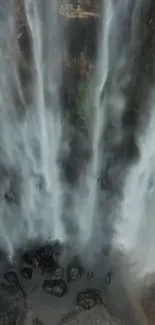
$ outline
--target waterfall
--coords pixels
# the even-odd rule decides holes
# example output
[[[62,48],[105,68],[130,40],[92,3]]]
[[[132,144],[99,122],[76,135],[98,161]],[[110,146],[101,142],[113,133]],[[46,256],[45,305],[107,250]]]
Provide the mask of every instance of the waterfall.
[[[1,68],[0,103],[0,123],[1,127],[0,134],[1,166],[1,199],[0,203],[1,219],[0,223],[1,241],[2,246],[11,256],[14,250],[25,244],[29,240],[39,239],[42,241],[56,239],[63,241],[65,237],[64,227],[61,221],[63,205],[64,193],[63,185],[61,181],[61,170],[59,159],[63,136],[62,127],[62,116],[60,100],[61,66],[61,57],[63,49],[63,34],[61,30],[61,25],[58,16],[57,1],[30,1],[23,2],[27,25],[29,33],[31,54],[30,59],[31,73],[30,90],[29,94],[30,100],[22,105],[15,100],[14,91],[15,86],[18,98],[24,98],[20,81],[19,72],[17,68],[17,55],[15,56],[15,46],[16,34],[14,8],[10,0],[1,10],[2,18],[0,22],[1,26],[0,64]]]
[[[70,187],[63,175],[61,159],[65,143],[64,128],[69,129],[69,125],[62,113],[60,88],[62,80],[62,57],[66,41],[63,23],[59,16],[57,0],[23,0],[23,8],[25,23],[29,40],[27,71],[28,77],[23,87],[19,66],[20,50],[16,25],[15,3],[9,0],[0,9],[0,173],[0,244],[11,257],[15,250],[24,246],[30,241],[38,241],[42,242],[58,240],[62,243],[67,243],[71,241],[84,253],[89,244],[91,258],[95,251],[100,251],[106,243],[111,246],[112,250],[120,250],[124,254],[129,255],[139,275],[143,277],[148,273],[154,272],[153,237],[154,217],[154,151],[153,147],[154,131],[154,98],[149,81],[146,88],[144,80],[146,76],[141,77],[140,71],[145,60],[144,49],[145,37],[144,26],[148,16],[149,2],[128,0],[123,1],[105,0],[102,5],[101,16],[101,26],[98,37],[98,51],[95,68],[93,75],[93,88],[90,98],[90,122],[88,126],[88,134],[90,150],[90,158],[81,170],[80,175],[75,187]],[[137,114],[129,107],[135,105],[142,106],[142,117],[146,115],[143,106],[147,107],[149,115],[143,128],[143,117],[137,122]],[[74,226],[75,233],[70,233],[65,229],[69,226]],[[66,208],[66,201],[71,202]]]

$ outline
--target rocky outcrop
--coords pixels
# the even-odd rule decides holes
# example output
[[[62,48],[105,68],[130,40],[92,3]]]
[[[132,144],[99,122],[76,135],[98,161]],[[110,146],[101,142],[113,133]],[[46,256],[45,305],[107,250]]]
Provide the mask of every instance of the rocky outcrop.
[[[90,310],[82,312],[82,311],[77,314],[77,313],[72,314],[65,317],[58,325],[84,325],[82,324],[89,325],[123,325],[123,323],[118,319],[110,315],[108,311],[104,305],[99,305],[94,308]]]
[[[62,83],[63,94],[62,97],[64,100],[65,107],[71,112],[76,111],[77,109],[76,104],[76,100],[78,93],[78,88],[79,84],[86,81],[94,70],[94,64],[96,56],[97,44],[97,38],[99,23],[99,15],[87,15],[84,17],[70,17],[67,22],[68,24],[68,29],[69,33],[68,38],[68,43],[67,50],[64,56],[64,67]]]
[[[66,6],[65,4],[65,8],[69,10],[76,11],[75,14],[76,15],[77,15],[81,12],[82,14],[82,11],[85,16],[88,15],[93,15],[98,14],[99,10],[99,9],[101,2],[100,0],[70,0]],[[64,8],[62,0],[59,0],[59,5],[62,9],[63,6]]]
[[[63,5],[63,1],[59,0],[58,5],[59,14],[60,14],[59,18],[62,20],[66,27],[66,49],[63,55],[63,70],[62,77],[61,96],[63,105],[69,110],[76,110],[76,99],[78,92],[78,87],[79,83],[85,81],[92,72],[94,68],[94,63],[96,55],[97,43],[97,38],[99,22],[99,8],[100,0],[85,0],[81,1],[77,0],[71,0],[67,5]],[[30,38],[24,10],[23,0],[16,0],[16,11],[17,19],[16,26],[20,51],[18,54],[20,79],[25,92],[25,98],[29,93],[29,86],[27,91],[27,84],[30,85],[31,75],[31,69],[28,63],[30,60]]]

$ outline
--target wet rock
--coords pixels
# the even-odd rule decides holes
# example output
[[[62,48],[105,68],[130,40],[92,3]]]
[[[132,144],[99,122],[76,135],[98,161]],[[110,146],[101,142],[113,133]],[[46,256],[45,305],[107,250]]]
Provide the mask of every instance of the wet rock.
[[[28,279],[31,280],[32,278],[33,271],[32,268],[25,268],[27,267],[21,269],[21,275],[24,279]]]
[[[42,276],[44,273],[52,272],[50,271],[54,268],[50,265],[48,264],[45,264],[41,265]]]
[[[51,259],[53,254],[52,247],[48,245],[44,246],[46,247],[41,247],[36,250],[37,255],[39,256],[41,260],[47,261],[47,260]]]
[[[51,271],[55,266],[55,262],[53,258],[53,254],[52,247],[48,245],[44,247],[39,247],[41,248],[37,249],[36,253],[38,257],[39,263],[39,267],[41,267],[42,273],[43,274],[45,272]]]
[[[55,296],[59,298],[65,295],[67,291],[67,285],[65,281],[63,280],[45,280],[43,284],[43,290],[50,294]]]
[[[111,278],[112,276],[111,272],[108,272],[106,276],[105,277],[105,281],[108,286],[111,282]]]
[[[51,276],[51,280],[60,280],[64,278],[64,273],[65,275],[64,269],[61,267],[56,267],[51,273],[50,278]]]
[[[4,274],[3,276],[6,281],[10,284],[14,286],[19,287],[20,285],[19,281],[15,272],[14,271],[10,271],[5,273]]]
[[[39,257],[33,252],[28,252],[23,255],[22,259],[24,263],[29,265],[30,266],[34,268],[38,268],[37,267],[39,264]]]
[[[77,305],[85,310],[88,310],[94,307],[95,305],[103,303],[100,295],[100,291],[97,289],[88,289],[84,291],[77,294],[76,299],[76,303]]]
[[[66,274],[67,282],[71,283],[81,279],[83,273],[83,269],[78,259],[79,258],[74,258],[74,260],[69,264],[68,265],[66,269]]]
[[[90,279],[94,278],[95,275],[94,272],[88,272],[86,276],[88,278],[86,279]]]

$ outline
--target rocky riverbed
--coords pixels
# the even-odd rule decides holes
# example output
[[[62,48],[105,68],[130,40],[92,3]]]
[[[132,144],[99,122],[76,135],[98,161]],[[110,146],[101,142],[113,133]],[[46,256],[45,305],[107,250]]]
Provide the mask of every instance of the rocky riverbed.
[[[48,245],[43,247],[35,247],[35,249],[24,252],[20,252],[16,258],[14,263],[7,261],[6,257],[2,255],[1,259],[0,290],[1,299],[0,312],[0,323],[3,325],[50,325],[83,323],[93,324],[97,317],[98,324],[110,324],[108,322],[111,317],[103,302],[102,292],[94,272],[83,267],[77,256],[72,256],[67,251],[63,255],[60,248],[56,244],[54,248]],[[104,279],[106,286],[110,285],[111,279],[111,274],[107,273]],[[112,324],[117,324],[112,317]]]
[[[1,255],[0,267],[0,324],[5,325],[81,325],[85,324],[88,325],[120,325],[124,323],[119,320],[119,316],[123,319],[122,314],[127,321],[123,324],[139,325],[135,320],[134,312],[129,302],[124,296],[122,300],[122,294],[116,286],[116,282],[118,282],[118,288],[120,282],[110,269],[105,274],[101,276],[100,272],[95,272],[83,266],[77,256],[73,256],[67,247],[63,252],[61,247],[57,244],[53,246],[47,245],[43,247],[36,246],[35,248],[19,253],[15,258],[14,263],[7,261],[6,256]],[[147,297],[143,301],[143,306],[147,316],[151,325],[154,313],[149,309],[152,304]],[[116,304],[116,309],[114,306],[114,301]]]

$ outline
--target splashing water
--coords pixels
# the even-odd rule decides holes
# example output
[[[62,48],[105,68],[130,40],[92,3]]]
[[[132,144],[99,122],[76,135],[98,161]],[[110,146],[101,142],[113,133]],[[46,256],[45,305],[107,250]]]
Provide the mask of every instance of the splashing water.
[[[120,218],[116,226],[116,232],[113,239],[113,245],[116,246],[129,257],[133,273],[136,281],[139,280],[143,281],[145,277],[154,274],[155,269],[154,254],[154,248],[155,244],[154,239],[154,228],[155,224],[154,209],[154,200],[155,190],[154,186],[155,182],[154,176],[155,162],[155,155],[154,144],[155,130],[154,126],[155,121],[154,100],[154,93],[149,98],[148,109],[150,105],[151,116],[149,124],[143,136],[141,135],[138,139],[140,151],[140,158],[136,164],[130,168],[126,178],[121,205]]]

